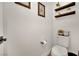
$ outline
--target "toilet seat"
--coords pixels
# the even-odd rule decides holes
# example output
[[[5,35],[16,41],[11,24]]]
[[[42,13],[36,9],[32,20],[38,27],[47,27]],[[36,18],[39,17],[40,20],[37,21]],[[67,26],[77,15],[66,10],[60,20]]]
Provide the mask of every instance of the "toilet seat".
[[[67,53],[67,49],[64,47],[57,45],[56,45],[52,48],[51,53],[51,55],[56,56],[67,56],[68,54]]]

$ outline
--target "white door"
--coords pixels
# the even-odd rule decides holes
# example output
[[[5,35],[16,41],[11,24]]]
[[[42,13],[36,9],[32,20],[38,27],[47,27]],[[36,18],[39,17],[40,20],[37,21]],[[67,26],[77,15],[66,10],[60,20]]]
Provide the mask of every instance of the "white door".
[[[5,24],[3,18],[3,4],[4,3],[0,2],[0,56],[2,56],[6,55],[6,40],[5,42],[6,38],[5,40],[5,34],[6,32],[4,30],[4,26]]]
[[[24,55],[22,56],[29,54],[30,54],[27,49],[27,47],[30,51],[29,47],[30,49],[30,46],[28,46],[29,42],[26,41],[27,37],[26,38],[26,33],[27,27],[26,29],[26,24],[25,20],[21,19],[24,17],[20,18],[18,16],[18,10],[16,10],[17,8],[16,4],[11,2],[7,2],[3,4],[3,8],[4,14],[3,12],[4,16],[4,27],[3,25],[4,29],[5,36],[7,36],[7,50],[6,48],[7,52],[7,55],[10,56],[15,56],[20,55],[18,56],[22,55],[20,56]],[[26,44],[27,42],[28,44]],[[19,13],[20,13],[20,12],[19,11]],[[23,14],[23,16],[24,16],[24,15]],[[18,18],[19,18],[19,19],[18,20]],[[25,23],[24,24],[24,22],[25,22]],[[6,27],[6,25],[7,25],[7,26]],[[6,52],[6,51],[5,50],[5,52]]]
[[[0,37],[3,36],[3,19],[2,12],[3,14],[2,9],[2,3],[0,1]],[[4,55],[3,54],[3,48],[4,44],[2,43],[0,43],[0,56]]]

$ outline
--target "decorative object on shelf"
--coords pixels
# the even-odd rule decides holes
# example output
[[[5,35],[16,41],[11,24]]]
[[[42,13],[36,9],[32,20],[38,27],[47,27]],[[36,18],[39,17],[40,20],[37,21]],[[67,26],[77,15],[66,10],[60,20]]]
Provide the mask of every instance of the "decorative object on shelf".
[[[38,15],[44,17],[45,17],[45,5],[41,4],[43,3],[38,2]]]
[[[59,31],[58,29],[58,35],[60,36],[64,36],[64,30],[60,29]]]
[[[29,2],[14,2],[17,4],[27,8],[31,9],[31,3]]]
[[[63,36],[67,37],[71,34],[70,33],[69,31],[65,31],[61,29],[59,31],[58,29],[58,34],[59,36]]]
[[[60,5],[59,1],[56,5],[58,8]]]
[[[59,17],[71,15],[77,13],[75,11],[71,11],[69,12],[58,15],[54,16],[57,18]]]
[[[75,5],[75,2],[71,2],[71,3],[65,5],[55,9],[55,11],[57,11],[70,7]]]

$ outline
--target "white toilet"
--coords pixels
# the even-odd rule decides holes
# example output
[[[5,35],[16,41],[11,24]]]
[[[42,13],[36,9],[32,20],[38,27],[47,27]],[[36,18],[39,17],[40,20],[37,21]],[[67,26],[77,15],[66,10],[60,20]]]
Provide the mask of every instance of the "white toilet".
[[[67,49],[69,45],[69,38],[68,37],[60,36],[62,37],[58,37],[56,40],[56,42],[57,44],[52,47],[51,54],[53,56],[68,56],[68,52]]]

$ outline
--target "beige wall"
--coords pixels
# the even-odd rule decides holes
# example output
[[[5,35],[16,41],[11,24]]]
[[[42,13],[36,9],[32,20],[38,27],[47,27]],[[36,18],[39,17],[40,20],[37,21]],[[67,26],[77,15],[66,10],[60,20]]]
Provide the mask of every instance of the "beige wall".
[[[79,3],[75,3],[77,4],[70,9],[77,11],[76,12],[76,14],[75,15],[71,15],[58,18],[53,17],[54,21],[53,19],[53,36],[55,44],[56,44],[57,35],[57,31],[62,28],[63,29],[66,31],[70,31],[70,40],[69,51],[73,52],[77,54],[78,54],[79,48]],[[55,4],[55,2],[53,6],[55,8],[56,7]],[[55,16],[55,11],[53,9],[54,14]],[[64,4],[62,2],[59,4]],[[64,10],[64,12],[65,12],[65,11]]]
[[[43,17],[38,16],[37,9],[38,11],[37,6],[38,8],[37,2],[32,2],[31,5],[31,9],[26,8],[18,5],[12,2],[8,3],[4,3],[3,7],[4,7],[4,23],[5,33],[7,33],[6,36],[8,37],[7,42],[7,49],[8,47],[7,51],[8,49],[7,54],[10,55],[47,55],[49,51],[52,47],[52,41],[53,43],[52,39],[53,41],[52,35],[53,37],[52,32],[52,27],[53,17],[52,19],[53,15],[53,8],[51,8],[52,4],[53,3],[46,3],[42,2],[46,7],[46,16],[45,18]],[[47,40],[47,46],[43,47],[41,46],[40,41],[42,40]],[[5,23],[6,20],[7,23]]]

